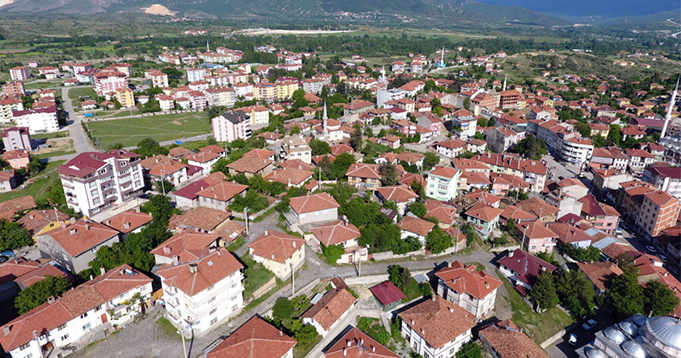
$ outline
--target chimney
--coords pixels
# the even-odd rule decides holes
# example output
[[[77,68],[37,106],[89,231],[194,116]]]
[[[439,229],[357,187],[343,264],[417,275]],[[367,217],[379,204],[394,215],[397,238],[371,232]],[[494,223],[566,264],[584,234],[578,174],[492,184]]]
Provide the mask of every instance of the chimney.
[[[454,311],[453,307],[449,307],[449,309],[450,313],[454,313]]]
[[[163,249],[164,254],[170,254],[172,250],[169,246],[164,246]]]
[[[375,346],[371,345],[372,352],[375,352]]]
[[[177,255],[173,255],[173,263],[174,265],[178,265],[179,263],[179,256]]]
[[[347,340],[347,346],[350,347],[352,346],[352,340]]]
[[[104,275],[106,273],[106,269],[104,267],[100,267],[100,271],[101,275]]]
[[[436,297],[434,294],[431,299],[434,303],[436,301]]]
[[[490,287],[489,282],[485,282],[485,287],[489,289]]]
[[[279,336],[282,337],[283,335],[283,333],[280,329],[279,334]]]
[[[61,225],[62,228],[66,228],[66,223],[64,222],[62,222]]]
[[[542,271],[546,271],[546,266],[542,266],[544,265],[540,266],[540,267]]]
[[[107,220],[106,225],[109,226],[111,225],[111,220]]]
[[[76,229],[71,229],[70,232],[71,235],[75,235],[77,231]]]
[[[9,326],[5,326],[4,328],[3,326],[3,332],[4,336],[7,336],[10,332],[11,330]]]
[[[53,296],[49,296],[47,300],[48,304],[51,304],[55,302],[55,297]]]
[[[411,325],[414,325],[415,323],[413,319],[411,319]]]
[[[135,212],[140,213],[140,208],[138,205],[135,209]]]
[[[275,256],[273,253],[271,256],[272,261],[273,259],[274,261]]]
[[[89,227],[90,229],[89,224],[85,224],[85,227],[86,231],[89,231]]]
[[[131,223],[129,222],[125,223],[124,223],[123,227],[125,228],[123,229],[129,229],[131,225]]]
[[[296,248],[296,243],[294,240],[293,245],[293,247]]]
[[[189,263],[189,267],[190,273],[196,273],[198,270],[198,264],[194,263],[190,264]]]
[[[422,333],[420,334],[425,334],[425,332],[423,328],[421,328],[420,332]]]
[[[513,257],[514,253],[514,251],[509,251],[508,256],[509,257]]]
[[[264,234],[266,235],[264,236],[268,236],[268,230],[265,230]]]
[[[344,357],[347,356],[347,351],[345,347],[343,349],[343,355]]]
[[[221,252],[218,248],[217,253],[220,258],[221,256]]]

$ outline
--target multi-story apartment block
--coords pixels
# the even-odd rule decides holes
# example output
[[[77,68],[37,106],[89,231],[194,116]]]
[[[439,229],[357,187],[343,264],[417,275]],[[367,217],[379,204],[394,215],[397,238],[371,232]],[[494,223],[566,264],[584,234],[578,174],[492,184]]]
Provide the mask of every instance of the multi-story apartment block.
[[[530,185],[530,191],[540,193],[544,188],[546,179],[547,169],[545,165],[541,162],[528,159],[524,159],[516,155],[501,154],[493,153],[476,154],[472,159],[480,161],[490,166],[493,173],[502,173],[511,174],[519,177]]]
[[[230,111],[212,119],[213,136],[218,141],[231,142],[237,139],[246,139],[250,138],[252,132],[250,115],[240,111]]]
[[[675,225],[678,219],[681,206],[678,199],[661,190],[657,190],[643,194],[643,200],[641,205],[638,209],[636,220],[636,224],[641,232],[641,230],[650,238],[658,236],[662,230]]]
[[[86,152],[79,155],[57,168],[65,193],[68,206],[86,216],[90,216],[114,205],[134,199],[143,192],[144,184],[141,162],[137,154],[122,150],[115,150],[107,153]]]
[[[28,67],[23,66],[19,66],[10,69],[10,75],[12,80],[15,81],[24,81],[30,78],[30,72]]]
[[[275,83],[264,82],[266,83],[260,83],[253,86],[253,98],[260,101],[265,100],[263,101],[274,102],[277,98],[277,91]]]
[[[7,96],[9,97],[0,98],[0,122],[6,123],[12,121],[13,117],[12,112],[15,111],[23,111],[24,109],[23,103],[21,99],[17,97]]]
[[[251,125],[255,126],[262,125],[267,125],[269,122],[269,111],[266,107],[259,105],[255,105],[253,106],[243,107],[234,109],[234,111],[241,111],[249,115],[251,119]]]
[[[296,90],[300,88],[298,81],[287,80],[287,81],[276,82],[276,95],[278,100],[285,100],[290,99],[292,95]]]
[[[499,93],[500,97],[500,109],[509,109],[511,110],[516,109],[520,109],[521,97],[520,91],[512,90],[506,90],[508,91],[503,91]]]
[[[186,262],[180,262],[178,256],[172,265],[161,268],[155,273],[161,278],[166,306],[166,316],[177,329],[186,337],[202,334],[221,321],[238,313],[243,305],[243,265],[237,261],[225,248],[206,248],[199,258]]]
[[[119,232],[102,224],[97,223],[88,219],[80,219],[68,225],[63,226],[36,237],[37,244],[42,258],[46,259],[53,260],[66,269],[74,273],[80,272],[88,268],[90,262],[96,259],[96,253],[99,248],[105,246],[111,247],[115,243],[120,241]]]
[[[30,136],[28,128],[24,127],[14,127],[3,130],[2,134],[2,138],[4,146],[6,151],[17,150],[25,150],[29,151],[32,149]]]
[[[640,149],[627,149],[626,153],[629,159],[628,163],[629,171],[633,173],[639,173],[643,172],[644,168],[649,165],[655,162],[655,157],[650,153],[644,150]]]
[[[152,87],[161,87],[161,88],[169,86],[167,74],[164,73],[158,70],[154,70],[149,72],[149,79],[151,79]]]
[[[187,79],[189,83],[193,82],[200,81],[209,74],[207,69],[203,68],[191,68],[187,70]]]
[[[49,297],[48,301],[2,326],[3,334],[0,334],[0,342],[5,350],[14,358],[32,358],[52,356],[64,357],[90,344],[93,336],[101,334],[115,326],[123,326],[132,322],[143,309],[150,306],[152,291],[152,279],[127,265],[123,265],[105,272],[102,267],[102,275],[62,294],[61,298]]]
[[[426,191],[428,196],[437,200],[448,201],[458,196],[459,180],[463,171],[457,169],[439,166],[437,166],[428,173]]]
[[[307,79],[302,81],[304,91],[308,93],[320,93],[325,84],[325,80],[315,79]]]
[[[131,89],[127,87],[123,87],[116,90],[116,97],[117,101],[121,104],[122,108],[131,108],[135,106],[135,101],[134,97],[133,92]]]
[[[654,185],[656,188],[668,193],[676,198],[681,200],[681,168],[668,166],[649,166],[645,168],[643,175],[643,180]],[[3,141],[4,139],[4,133],[3,135]],[[7,145],[5,145],[6,149]]]
[[[473,315],[475,319],[479,319],[489,313],[494,309],[497,290],[503,283],[496,278],[483,271],[478,271],[474,265],[464,265],[458,261],[454,261],[435,273],[438,278],[437,294],[446,300],[455,303]]]
[[[299,159],[305,163],[310,164],[312,159],[311,154],[311,148],[307,143],[300,135],[295,135],[284,138],[282,142],[280,155],[284,160]]]
[[[237,98],[238,97],[245,97],[250,94],[252,95],[253,93],[253,84],[247,82],[243,82],[241,83],[237,83],[233,85],[233,88],[236,93]]]
[[[229,87],[217,87],[213,88],[210,88],[205,91],[205,94],[208,106],[222,106],[230,108],[234,105],[237,99],[236,93],[234,89]]]
[[[108,93],[112,92],[114,93],[118,90],[124,88],[128,88],[128,84],[126,74],[119,72],[102,72],[94,74],[95,84],[95,90],[97,94],[101,96]]]
[[[20,97],[24,96],[25,92],[25,90],[23,82],[17,81],[13,81],[5,84],[2,87],[3,92],[4,96],[19,97]]]
[[[55,132],[59,130],[59,125],[57,115],[57,111],[55,106],[36,109],[30,108],[25,110],[13,111],[12,116],[13,120],[18,127],[28,127],[30,134]]]

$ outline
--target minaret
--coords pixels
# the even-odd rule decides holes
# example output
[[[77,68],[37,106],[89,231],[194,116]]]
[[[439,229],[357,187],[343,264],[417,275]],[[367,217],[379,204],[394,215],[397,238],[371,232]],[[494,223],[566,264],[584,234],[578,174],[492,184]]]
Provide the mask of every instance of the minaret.
[[[207,41],[206,47],[207,45],[207,50],[209,53],[210,49],[209,46],[209,42]]]
[[[659,139],[661,139],[665,137],[667,128],[669,123],[671,120],[671,116],[674,105],[675,107],[677,92],[678,94],[679,78],[677,78],[677,82],[676,83],[675,88],[672,94],[671,101],[670,99],[668,110],[665,119],[660,137]]]
[[[445,67],[444,62],[444,54],[445,52],[444,47],[443,45],[441,52],[441,66],[444,67]]]
[[[507,76],[506,74],[505,77],[502,91],[505,91],[506,90]]]
[[[328,141],[328,120],[327,111],[326,102],[324,103],[323,116],[323,134],[326,140],[327,139]]]

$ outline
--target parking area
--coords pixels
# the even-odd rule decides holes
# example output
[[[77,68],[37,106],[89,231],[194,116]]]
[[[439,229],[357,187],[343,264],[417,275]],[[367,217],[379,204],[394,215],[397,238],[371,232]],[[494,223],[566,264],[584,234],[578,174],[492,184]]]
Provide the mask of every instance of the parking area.
[[[578,357],[575,350],[594,341],[594,333],[606,328],[611,325],[617,323],[618,321],[615,317],[608,313],[603,311],[597,311],[595,315],[591,319],[596,320],[596,325],[588,330],[584,329],[582,325],[586,320],[579,321],[572,326],[566,329],[566,334],[559,340],[545,349],[548,354],[553,358],[563,357],[574,358]],[[569,344],[570,334],[576,335],[577,341],[574,346]]]

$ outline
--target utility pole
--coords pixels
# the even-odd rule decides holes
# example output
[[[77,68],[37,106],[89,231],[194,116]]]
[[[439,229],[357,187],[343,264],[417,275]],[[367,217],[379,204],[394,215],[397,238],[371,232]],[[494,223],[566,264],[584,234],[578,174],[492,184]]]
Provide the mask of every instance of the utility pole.
[[[293,263],[290,263],[291,271],[292,289],[292,295],[296,294],[295,293],[295,276],[294,267]]]
[[[57,208],[55,205],[54,209],[55,213],[55,217],[59,227],[60,225],[61,227],[61,223],[59,219],[58,214]]]
[[[162,187],[163,196],[165,196],[164,181],[165,183],[165,171],[164,167],[160,170],[162,171],[162,175],[161,179]]]
[[[247,207],[245,207],[244,210],[245,224],[246,230],[246,234],[249,235],[249,229],[248,218]]]
[[[180,330],[177,330],[177,333],[181,335],[182,339],[183,347],[183,354],[184,352],[183,358],[187,358],[187,353],[185,343],[185,338],[183,332],[182,334]]]

